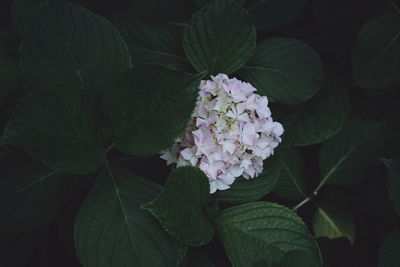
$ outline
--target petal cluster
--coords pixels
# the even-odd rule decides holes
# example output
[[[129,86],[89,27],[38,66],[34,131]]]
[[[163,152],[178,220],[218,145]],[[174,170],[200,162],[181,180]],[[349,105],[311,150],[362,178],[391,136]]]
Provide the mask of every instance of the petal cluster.
[[[281,124],[272,120],[267,97],[255,94],[256,89],[250,84],[236,79],[230,79],[226,74],[219,74],[215,76],[211,76],[211,80],[202,81],[200,85],[200,92],[196,107],[184,137],[177,139],[175,145],[160,156],[167,161],[167,164],[175,164],[179,167],[184,166],[197,166],[206,174],[210,182],[210,194],[218,190],[227,190],[237,177],[242,176],[247,179],[253,178],[259,175],[263,169],[263,160],[274,154],[274,150],[281,141],[281,136],[284,130]]]

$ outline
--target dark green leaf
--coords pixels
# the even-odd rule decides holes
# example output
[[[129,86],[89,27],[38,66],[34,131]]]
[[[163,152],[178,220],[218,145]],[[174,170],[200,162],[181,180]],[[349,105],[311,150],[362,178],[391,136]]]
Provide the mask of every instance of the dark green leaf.
[[[8,124],[0,141],[0,146],[5,144],[15,146],[29,152],[39,159],[58,169],[68,172],[80,174],[85,174],[93,172],[99,168],[103,163],[105,156],[105,152],[102,145],[94,136],[93,117],[90,112],[87,98],[84,91],[73,87],[61,85],[51,85],[40,89],[33,91],[24,98],[22,102],[18,105]]]
[[[400,68],[400,14],[396,13],[389,13],[379,16],[365,24],[359,33],[356,44],[354,48],[352,60],[353,68],[353,79],[356,85],[366,88],[379,89],[399,84],[400,80],[399,70]]]
[[[0,168],[2,171],[0,182],[0,212],[2,215],[0,222],[0,233],[12,233],[26,231],[42,225],[49,222],[58,215],[68,200],[73,190],[76,183],[76,177],[64,174],[31,158],[21,154],[12,154],[10,153],[0,160]]]
[[[400,161],[398,160],[384,160],[384,162],[387,168],[388,172],[388,188],[389,198],[393,207],[393,208],[398,216],[400,217]]]
[[[133,17],[125,19],[120,19],[112,22],[121,33],[127,45],[132,57],[132,63],[135,65],[141,65],[145,63],[154,63],[185,71],[191,71],[192,69],[189,62],[185,57],[182,45],[182,35],[183,33],[181,27],[157,22],[152,22]]]
[[[85,201],[77,217],[75,227],[75,238],[77,255],[81,263],[86,267],[109,267],[132,266],[151,267],[158,266],[162,267],[166,266],[175,267],[182,261],[186,251],[185,247],[167,234],[150,214],[140,208],[141,205],[150,201],[160,193],[161,188],[149,180],[141,178],[120,167],[116,167],[112,169],[108,168],[103,169],[94,187]]]
[[[380,247],[378,253],[378,267],[398,267],[400,263],[400,256],[399,252],[400,248],[400,229],[398,228],[394,228],[386,233],[380,245]]]
[[[168,232],[180,241],[188,245],[197,246],[208,243],[214,235],[214,228],[210,220],[205,213],[209,200],[210,188],[208,179],[200,169],[191,167],[181,167],[172,172],[168,179],[164,190],[157,198],[142,207],[154,215]]]
[[[249,11],[252,18],[258,30],[269,30],[278,28],[287,24],[298,18],[302,13],[308,1],[309,0],[250,0],[249,3],[250,6]]]
[[[234,182],[228,190],[218,191],[212,195],[216,199],[221,202],[236,203],[244,203],[249,202],[256,201],[260,199],[266,195],[275,187],[276,183],[281,171],[281,168],[278,160],[276,156],[272,157],[264,162],[264,169],[262,173],[257,177],[253,179],[248,180],[244,178],[240,178]]]
[[[346,128],[340,133],[323,144],[320,153],[320,168],[322,180],[321,184],[347,185],[359,182],[379,164],[378,158],[383,148],[383,140],[381,127],[377,123],[361,120],[352,120]]]
[[[12,13],[12,20],[15,31],[17,32],[19,36],[23,36],[24,33],[27,26],[31,21],[34,14],[41,4],[45,2],[47,0],[13,0]]]
[[[186,55],[196,70],[201,71],[206,71],[212,75],[220,73],[229,74],[241,68],[254,53],[256,42],[256,33],[254,28],[251,24],[250,19],[246,11],[232,1],[215,1],[195,13],[185,30],[183,44]]]
[[[273,192],[277,195],[284,198],[292,200],[297,200],[304,199],[307,195],[308,182],[306,178],[310,178],[306,175],[305,162],[304,157],[299,150],[291,149],[282,149],[277,157],[281,166],[281,169],[276,186],[274,188]]]
[[[255,54],[246,65],[240,70],[239,75],[245,80],[257,88],[259,93],[268,97],[272,101],[289,104],[293,104],[308,100],[323,86],[324,75],[320,59],[317,53],[311,47],[299,40],[283,38],[272,38],[258,44]]]
[[[198,95],[200,80],[203,74],[195,75],[184,73],[158,66],[142,66],[126,72],[117,80],[113,87],[105,93],[102,104],[104,112],[108,122],[114,125],[116,144],[119,149],[126,153],[134,155],[147,155],[156,154],[172,146],[176,138],[183,134],[187,126],[192,113],[195,107],[196,101]]]
[[[280,263],[279,267],[316,267],[321,266],[321,265],[317,257],[313,254],[306,250],[292,250],[285,254]]]
[[[319,254],[319,249],[315,241],[308,231],[306,226],[302,220],[297,215],[287,208],[277,204],[268,202],[260,202],[246,204],[224,210],[217,219],[218,229],[222,238],[226,252],[229,258],[234,266],[251,266],[262,263],[279,263],[286,252],[299,249],[305,250],[311,253],[321,261]],[[322,266],[320,261],[318,266]]]
[[[349,97],[344,84],[338,77],[331,74],[327,76],[324,87],[310,100],[303,104],[287,107],[285,111],[280,114],[278,108],[276,119],[283,124],[285,131],[283,137],[283,145],[288,147],[305,146],[320,143],[330,138],[338,133],[347,123],[349,119],[351,110]]]
[[[215,266],[207,254],[206,250],[202,248],[190,248],[187,253],[187,255],[184,261],[181,266],[182,267],[215,267]]]
[[[348,204],[340,195],[336,195],[332,194],[321,202],[317,204],[318,208],[315,214],[313,221],[313,227],[314,233],[316,237],[326,237],[332,239],[343,237],[347,238],[354,245],[355,237],[355,224],[354,219]]]
[[[105,19],[93,14],[85,9],[63,1],[49,1],[41,6],[27,28],[21,51],[21,67],[27,85],[31,88],[54,82],[77,85],[90,90],[97,90],[113,76],[131,67],[131,59],[126,45],[117,31]]]

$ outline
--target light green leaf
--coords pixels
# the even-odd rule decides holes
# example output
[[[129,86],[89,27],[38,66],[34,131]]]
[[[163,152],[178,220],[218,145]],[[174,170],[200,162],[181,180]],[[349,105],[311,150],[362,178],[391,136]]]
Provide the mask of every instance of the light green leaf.
[[[24,33],[27,26],[31,23],[33,15],[40,5],[44,3],[47,0],[13,0],[12,13],[12,20],[15,31],[17,32],[19,36],[23,36]]]
[[[214,227],[210,220],[205,212],[209,201],[209,196],[210,188],[208,179],[200,169],[191,167],[181,167],[172,172],[168,178],[167,182],[163,191],[158,197],[143,207],[154,215],[160,222],[167,232],[185,244],[192,246],[199,246],[208,243],[214,235]]]
[[[192,71],[192,68],[189,62],[185,57],[182,45],[182,40],[183,30],[178,26],[156,22],[148,21],[137,18],[131,17],[113,21],[113,23],[120,32],[126,43],[132,57],[132,63],[137,66],[147,63],[153,63],[163,65],[172,68],[185,71]]]
[[[281,171],[281,168],[278,160],[276,156],[272,157],[264,162],[264,169],[262,173],[257,177],[248,180],[242,177],[236,180],[231,186],[228,190],[218,191],[212,195],[213,198],[221,202],[234,203],[244,203],[249,202],[256,201],[260,199],[269,193],[274,188],[276,184]]]
[[[325,184],[338,185],[348,185],[357,183],[363,179],[375,168],[379,165],[378,159],[382,151],[384,146],[381,127],[376,123],[368,121],[353,119],[345,129],[322,145],[320,153],[320,168],[322,180],[321,179],[320,187]]]
[[[398,228],[394,228],[386,233],[380,245],[380,247],[378,253],[378,267],[398,267],[400,263],[400,256],[399,252],[400,248],[400,229]]]
[[[278,28],[287,24],[291,22],[300,17],[308,1],[309,0],[249,0],[249,11],[252,18],[258,30],[269,30]]]
[[[89,11],[73,4],[61,1],[50,1],[44,4],[39,8],[31,22],[27,27],[21,51],[21,66],[27,86],[33,88],[50,83],[55,82],[80,86],[89,90],[100,90],[112,77],[131,67],[131,59],[125,43],[117,31],[103,18],[93,14]]]
[[[18,147],[30,153],[37,158],[62,171],[79,174],[86,174],[94,172],[103,164],[105,157],[105,152],[103,146],[95,137],[93,122],[94,120],[88,104],[89,101],[84,91],[79,88],[55,84],[30,92],[17,107],[8,124],[0,141],[0,145],[10,145]]]
[[[250,266],[265,263],[258,266],[268,266],[267,263],[279,263],[286,252],[299,249],[308,251],[319,258],[319,266],[322,266],[319,249],[315,241],[308,231],[306,226],[302,220],[297,215],[287,208],[277,204],[268,202],[256,202],[233,207],[223,211],[217,219],[218,229],[222,239],[227,255],[234,266]]]
[[[388,194],[393,208],[397,215],[400,217],[400,161],[392,159],[393,160],[384,160],[384,162],[387,168],[388,174]]]
[[[241,68],[254,53],[256,42],[256,33],[254,28],[246,11],[237,4],[232,1],[216,1],[207,5],[194,14],[184,33],[183,45],[186,55],[196,70],[201,71],[206,71],[212,75],[220,73],[229,74]]]
[[[250,60],[239,72],[239,76],[257,88],[259,94],[267,96],[272,101],[290,104],[294,104],[308,100],[322,87],[324,80],[324,74],[319,56],[311,47],[299,40],[284,38],[272,38],[258,44],[255,54]]]
[[[279,196],[291,200],[298,200],[303,199],[307,196],[308,190],[308,184],[306,172],[305,167],[305,161],[304,157],[300,151],[295,149],[284,149],[279,152],[276,156],[281,166],[280,174],[277,180],[277,183],[273,190],[274,193]]]
[[[149,180],[141,178],[125,169],[115,166],[111,170],[110,166],[102,170],[94,187],[86,199],[77,217],[75,227],[75,241],[77,255],[81,263],[86,267],[109,267],[132,266],[151,267],[158,266],[162,267],[166,266],[177,267],[183,259],[186,251],[185,247],[166,233],[152,216],[147,212],[141,209],[140,206],[150,201],[161,192],[161,188]]]
[[[107,122],[114,125],[110,127],[115,129],[114,136],[117,147],[123,152],[134,155],[147,155],[156,154],[172,146],[177,138],[184,133],[196,104],[200,82],[204,74],[193,75],[153,65],[154,66],[140,66],[121,75],[112,88],[105,92],[102,104],[103,109]]]
[[[327,76],[324,87],[310,100],[302,104],[294,106],[287,106],[280,110],[276,109],[275,119],[283,124],[285,131],[283,137],[283,145],[287,147],[305,146],[320,143],[330,138],[343,129],[348,122],[351,110],[349,97],[344,82],[332,73]]]
[[[348,204],[340,196],[334,195],[330,195],[328,198],[324,199],[321,203],[317,203],[318,208],[315,214],[313,221],[313,229],[316,237],[326,237],[332,239],[343,237],[347,238],[354,245],[355,237],[355,224],[353,216],[351,212],[348,208]]]
[[[20,153],[10,153],[0,159],[0,168],[2,171],[0,182],[0,212],[2,215],[0,222],[0,233],[5,234],[27,231],[47,223],[54,219],[60,212],[69,199],[77,181],[76,177],[62,173],[35,160],[27,156]]]
[[[373,89],[379,89],[399,84],[400,80],[399,70],[400,68],[400,14],[394,13],[388,13],[379,16],[366,23],[362,28],[358,35],[356,44],[354,48],[352,57],[353,73],[353,79],[356,85],[361,87]]]

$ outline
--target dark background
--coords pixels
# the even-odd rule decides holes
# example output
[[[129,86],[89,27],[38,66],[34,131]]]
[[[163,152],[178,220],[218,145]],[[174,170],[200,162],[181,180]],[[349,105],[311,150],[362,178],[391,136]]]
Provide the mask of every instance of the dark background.
[[[391,6],[384,0],[315,0],[310,2],[301,17],[291,24],[277,30],[258,33],[258,39],[262,40],[267,37],[278,36],[296,37],[302,39],[318,51],[325,64],[337,64],[350,82],[351,74],[350,56],[357,32],[363,23],[380,13],[391,10]],[[398,222],[389,207],[387,201],[385,184],[382,182],[386,172],[383,168],[372,174],[363,183],[348,187],[323,189],[324,193],[341,193],[351,195],[353,200],[351,204],[356,220],[357,228],[357,239],[353,248],[345,238],[333,240],[318,239],[324,258],[325,266],[340,267],[375,266],[378,247],[383,233],[393,224]],[[81,204],[92,185],[95,175],[87,177],[86,182],[80,185],[61,214],[52,222],[40,228],[27,232],[11,236],[0,237],[0,267],[24,266],[33,267],[81,266],[78,262],[74,253],[73,226],[75,216]],[[352,87],[350,91],[352,99],[352,105],[357,113],[367,115],[377,119],[391,112],[386,109],[375,108],[382,102],[386,106],[389,99],[395,99],[393,91],[382,91],[382,97],[378,96],[372,100],[361,88]],[[139,173],[145,173],[147,177],[153,178],[156,182],[163,183],[169,172],[164,162],[156,157],[140,159],[133,159],[123,162],[124,166],[134,169]],[[73,0],[80,4],[106,17],[119,12],[130,1],[126,0]],[[309,176],[316,184],[319,174],[318,167],[318,156],[319,146],[315,145],[302,149],[307,158]],[[215,239],[206,247],[216,266],[230,266],[223,252],[223,246]],[[10,14],[12,0],[0,0],[0,29],[6,31],[12,29]],[[299,212],[309,225],[315,207],[312,203]],[[289,205],[293,205],[270,194],[266,199]],[[319,14],[315,12],[314,1],[325,3],[337,3],[333,5],[320,4]],[[195,7],[188,6],[188,18]],[[114,152],[113,157],[124,157],[120,153]]]

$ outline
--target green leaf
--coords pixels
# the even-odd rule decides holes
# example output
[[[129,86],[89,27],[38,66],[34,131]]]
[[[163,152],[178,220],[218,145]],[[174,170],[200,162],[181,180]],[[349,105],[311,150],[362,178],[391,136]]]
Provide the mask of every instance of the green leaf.
[[[273,190],[274,193],[279,196],[291,200],[297,200],[304,199],[308,194],[308,184],[306,172],[305,167],[305,161],[304,157],[300,151],[295,149],[282,149],[279,154],[276,155],[281,166],[280,174],[277,180],[277,183]]]
[[[150,214],[140,208],[141,205],[150,201],[160,193],[161,188],[149,180],[141,178],[125,169],[115,166],[112,169],[108,167],[102,170],[94,187],[86,199],[77,216],[75,227],[75,242],[77,255],[81,263],[86,267],[109,267],[132,266],[150,267],[157,266],[168,266],[173,267],[178,266],[183,259],[187,248],[167,234]]]
[[[215,266],[207,254],[207,251],[203,248],[189,248],[185,259],[181,266],[182,267],[215,267]]]
[[[64,206],[69,199],[77,181],[76,177],[62,173],[35,160],[22,154],[9,153],[4,157],[0,159],[0,168],[2,171],[2,176],[0,180],[0,211],[2,218],[0,221],[0,233],[7,234],[25,231],[29,230],[47,223],[54,219],[61,211]]]
[[[275,203],[265,202],[256,202],[233,207],[223,211],[217,219],[218,229],[224,244],[227,255],[234,266],[250,266],[261,263],[266,262],[278,263],[287,251],[300,249],[308,251],[320,259],[319,266],[322,266],[318,247],[315,241],[308,231],[306,226],[302,220],[297,215],[287,208]]]
[[[196,104],[200,81],[204,74],[193,75],[176,71],[159,66],[141,66],[124,73],[105,94],[102,104],[104,113],[106,118],[109,123],[113,124],[116,145],[123,152],[134,155],[147,155],[156,154],[172,146],[177,138],[184,133]]]
[[[95,139],[94,127],[92,124],[94,120],[89,108],[87,96],[81,89],[62,85],[51,85],[40,89],[32,91],[23,100],[17,107],[8,124],[3,136],[0,140],[0,145],[10,145],[18,147],[29,152],[37,158],[62,171],[79,174],[86,174],[91,173],[98,169],[103,164],[105,157],[105,152],[101,143]]]
[[[384,162],[387,168],[388,174],[388,194],[393,208],[397,215],[400,217],[400,162],[399,160],[395,160],[391,159],[393,160],[384,160]]]
[[[12,13],[12,20],[15,31],[17,32],[19,36],[23,36],[26,28],[31,22],[34,14],[41,4],[45,2],[47,0],[13,0]]]
[[[21,66],[27,86],[33,88],[53,82],[76,85],[89,90],[98,90],[114,76],[131,67],[131,60],[127,47],[120,35],[109,22],[85,9],[63,1],[50,1],[40,6],[32,21],[27,27],[21,51]]]
[[[379,89],[399,84],[400,80],[399,70],[400,68],[400,14],[394,13],[388,13],[383,15],[379,16],[368,22],[364,25],[358,35],[356,44],[353,51],[352,61],[353,69],[353,79],[356,85],[364,88]]]
[[[264,169],[262,173],[257,177],[253,179],[248,180],[244,178],[240,178],[235,181],[228,190],[218,191],[212,195],[213,198],[221,202],[234,203],[244,203],[249,202],[256,201],[260,199],[269,193],[275,186],[280,175],[281,170],[277,156],[272,157],[264,162]]]
[[[343,237],[347,238],[354,245],[355,237],[355,224],[353,216],[345,199],[344,199],[339,195],[331,195],[324,199],[323,199],[321,203],[317,203],[318,208],[313,219],[313,230],[316,237],[326,237],[332,239]]]
[[[309,0],[249,0],[249,11],[252,18],[258,30],[269,30],[278,28],[287,24],[291,22],[300,17],[308,1]]]
[[[232,1],[216,1],[207,5],[194,14],[184,33],[183,45],[186,55],[196,70],[201,71],[206,71],[212,75],[220,73],[230,74],[243,66],[254,53],[256,42],[256,33],[254,28],[246,11]]]
[[[192,246],[199,246],[208,243],[212,238],[214,234],[214,227],[210,220],[206,214],[206,210],[209,200],[210,188],[208,179],[200,169],[191,167],[181,167],[172,172],[168,178],[166,185],[162,193],[156,199],[142,207],[152,213],[160,222],[167,232],[185,244]]]
[[[279,113],[279,109],[277,110],[276,120],[283,124],[285,131],[283,137],[283,145],[289,147],[306,146],[323,142],[335,135],[343,129],[348,122],[351,112],[351,108],[348,94],[344,83],[336,76],[329,74],[326,79],[324,87],[310,100],[300,105],[286,107],[284,112]]]
[[[191,65],[185,57],[182,45],[182,37],[183,33],[180,27],[169,24],[165,24],[158,22],[147,21],[139,18],[130,17],[113,21],[113,23],[120,32],[126,43],[132,57],[132,63],[135,65],[141,65],[147,63],[153,63],[163,65],[172,68],[185,71],[192,71]]]
[[[300,250],[292,250],[285,254],[280,263],[279,267],[316,267],[321,266],[320,262],[317,257],[313,254],[306,250],[302,250],[298,249]]]
[[[399,252],[400,246],[400,229],[398,228],[394,228],[386,233],[380,245],[380,247],[378,253],[378,267],[398,267],[400,262],[400,256]]]
[[[378,158],[384,147],[381,127],[376,123],[368,121],[355,119],[351,121],[348,126],[337,135],[322,145],[320,155],[321,186],[325,184],[338,185],[348,185],[357,183],[366,177],[368,173],[375,169],[379,164]]]
[[[259,93],[268,97],[272,101],[289,104],[294,104],[308,100],[322,87],[324,80],[324,74],[319,56],[311,47],[299,40],[284,38],[272,38],[258,44],[256,50],[255,54],[246,65],[239,72],[239,76],[257,88]]]

